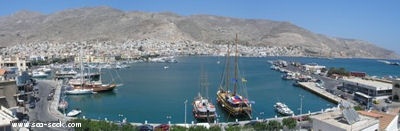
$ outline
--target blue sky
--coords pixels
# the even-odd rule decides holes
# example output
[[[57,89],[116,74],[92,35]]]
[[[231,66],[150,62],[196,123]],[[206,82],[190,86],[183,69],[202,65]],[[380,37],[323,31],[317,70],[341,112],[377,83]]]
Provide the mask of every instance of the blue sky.
[[[392,50],[400,54],[400,1],[396,0],[379,1],[375,0],[333,0],[329,1],[313,0],[240,0],[236,1],[232,0],[146,0],[14,0],[10,1],[6,0],[0,0],[0,16],[6,16],[21,10],[35,11],[40,13],[47,14],[73,8],[101,6],[108,6],[122,10],[127,11],[164,12],[173,12],[181,15],[206,14],[232,17],[239,18],[266,19],[281,21],[287,21],[309,30],[313,32],[336,37],[360,39],[373,43],[381,47]]]

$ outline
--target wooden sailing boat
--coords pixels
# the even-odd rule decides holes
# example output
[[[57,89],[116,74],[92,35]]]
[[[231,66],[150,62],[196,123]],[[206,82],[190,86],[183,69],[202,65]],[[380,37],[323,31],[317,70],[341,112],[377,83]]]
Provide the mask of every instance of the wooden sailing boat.
[[[117,86],[115,83],[107,84],[102,83],[101,76],[101,69],[98,71],[100,72],[99,74],[100,80],[96,82],[95,81],[91,81],[90,78],[86,81],[85,80],[83,76],[84,72],[83,62],[82,57],[82,50],[81,48],[80,59],[80,64],[81,68],[80,82],[79,84],[71,85],[72,87],[73,85],[74,90],[66,92],[69,94],[86,94],[94,92],[103,92],[110,91],[114,90]],[[88,69],[88,74],[90,74],[90,69]]]
[[[105,84],[102,82],[101,75],[100,76],[99,81],[91,81],[89,82],[84,84],[83,87],[85,89],[92,89],[94,93],[95,92],[103,92],[110,91],[114,90],[117,86],[117,84],[113,83],[109,84]],[[99,71],[101,74],[101,67]]]
[[[200,80],[200,90],[201,90],[198,94],[198,96],[194,98],[193,105],[193,114],[195,118],[199,121],[201,121],[212,122],[214,119],[215,121],[216,113],[216,109],[213,103],[209,100],[208,95],[208,87],[207,74],[203,72],[203,70],[202,69]],[[204,96],[202,95],[207,94]]]
[[[238,74],[239,70],[238,61],[238,50],[237,43],[238,45],[237,34],[236,37],[236,41],[235,39],[236,48],[234,60],[234,68],[233,72],[234,76],[231,79],[230,75],[232,75],[230,64],[231,59],[230,52],[230,46],[228,42],[228,48],[226,56],[226,60],[224,72],[222,76],[220,86],[218,91],[217,92],[217,101],[222,108],[230,115],[236,117],[243,116],[247,117],[251,119],[252,108],[250,103],[248,99],[243,95],[247,94],[245,88],[247,80],[243,78],[239,78]],[[233,91],[230,90],[233,88]]]

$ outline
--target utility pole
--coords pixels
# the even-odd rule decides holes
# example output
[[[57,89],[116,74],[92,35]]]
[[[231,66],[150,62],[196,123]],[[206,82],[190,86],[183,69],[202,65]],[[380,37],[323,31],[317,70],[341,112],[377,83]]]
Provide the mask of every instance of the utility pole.
[[[187,99],[184,101],[185,107],[184,120],[185,125],[187,121],[186,122],[187,110],[186,112],[187,108]]]

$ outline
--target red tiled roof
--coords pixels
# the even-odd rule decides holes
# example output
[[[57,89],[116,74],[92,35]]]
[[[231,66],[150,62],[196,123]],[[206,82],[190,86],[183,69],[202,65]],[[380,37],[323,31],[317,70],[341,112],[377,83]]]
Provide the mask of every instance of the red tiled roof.
[[[374,110],[370,111],[357,111],[361,114],[366,116],[373,117],[379,119],[379,130],[385,130],[387,127],[392,121],[396,116],[397,115],[392,114],[388,114],[384,112],[381,112]]]
[[[2,69],[0,69],[0,76],[3,76],[7,71],[8,70]]]

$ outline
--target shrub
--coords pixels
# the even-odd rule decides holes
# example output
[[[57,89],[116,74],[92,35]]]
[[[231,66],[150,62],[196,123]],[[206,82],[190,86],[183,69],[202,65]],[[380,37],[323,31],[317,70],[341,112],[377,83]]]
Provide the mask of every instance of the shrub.
[[[297,123],[296,119],[292,118],[284,118],[282,121],[282,125],[285,126],[290,129],[294,129],[296,127]]]

